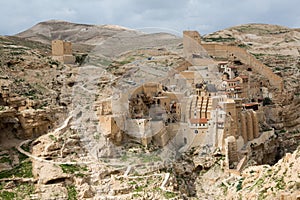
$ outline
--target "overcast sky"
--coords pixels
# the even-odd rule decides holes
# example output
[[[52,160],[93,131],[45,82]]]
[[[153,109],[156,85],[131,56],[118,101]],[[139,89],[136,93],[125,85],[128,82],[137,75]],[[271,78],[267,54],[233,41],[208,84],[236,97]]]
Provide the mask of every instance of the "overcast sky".
[[[79,23],[96,24],[114,24],[136,29],[142,29],[146,27],[156,27],[171,32],[176,31],[180,32],[185,29],[194,30],[198,30],[201,34],[205,34],[209,33],[236,25],[248,23],[261,23],[276,24],[294,28],[295,27],[300,28],[300,0],[1,0],[0,13],[0,35],[12,35],[27,29],[39,22],[52,19],[56,19]]]

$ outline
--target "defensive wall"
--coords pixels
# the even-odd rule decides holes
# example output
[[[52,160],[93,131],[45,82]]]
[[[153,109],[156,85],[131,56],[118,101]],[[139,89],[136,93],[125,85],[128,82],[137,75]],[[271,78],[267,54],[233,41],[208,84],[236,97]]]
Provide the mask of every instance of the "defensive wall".
[[[221,44],[201,44],[203,48],[207,51],[210,56],[226,58],[228,58],[233,55],[243,63],[248,65],[251,66],[254,71],[268,78],[270,84],[278,89],[278,92],[281,92],[283,89],[283,82],[282,78],[275,74],[273,72],[270,68],[262,63],[253,56],[250,54],[245,50],[239,47]]]

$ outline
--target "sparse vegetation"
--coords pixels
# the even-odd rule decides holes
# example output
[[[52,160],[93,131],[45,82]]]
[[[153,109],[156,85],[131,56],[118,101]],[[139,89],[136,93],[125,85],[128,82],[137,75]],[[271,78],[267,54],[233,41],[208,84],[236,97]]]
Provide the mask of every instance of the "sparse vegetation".
[[[1,171],[0,174],[0,179],[3,178],[10,178],[14,176],[15,177],[25,178],[29,178],[33,177],[32,170],[32,163],[29,161],[25,161],[23,162],[14,168],[10,170]]]
[[[53,59],[49,60],[49,62],[47,62],[51,65],[54,65],[59,66],[59,62],[55,60],[51,60]]]
[[[31,90],[26,91],[23,95],[27,97],[30,97],[28,98],[33,100],[38,98],[36,94],[37,91],[33,89],[29,89]]]
[[[2,156],[0,159],[0,163],[7,163],[11,164],[12,161],[11,160],[9,156]]]
[[[68,200],[77,200],[77,194],[76,187],[73,185],[69,185],[65,188],[67,188],[68,194]]]
[[[161,161],[161,158],[159,156],[150,154],[151,155],[144,154],[139,155],[141,156],[142,162],[146,163],[147,162],[156,162]]]
[[[49,137],[50,139],[56,142],[57,140],[57,139],[54,135],[50,134]]]
[[[248,48],[248,45],[244,44],[239,44],[238,47],[243,48]]]
[[[24,144],[20,147],[25,151],[28,152],[30,151],[30,146],[31,142]],[[25,156],[27,157],[26,154]],[[23,154],[22,153],[22,155],[23,155]]]
[[[166,199],[168,199],[173,198],[177,196],[176,193],[171,192],[167,191],[168,192],[164,192],[164,194],[163,194]]]
[[[236,187],[237,192],[238,191],[242,189],[242,185],[244,178],[241,178],[238,183]]]
[[[11,200],[16,198],[16,194],[14,192],[4,191],[0,193],[0,198],[3,200]]]
[[[276,180],[276,186],[275,187],[280,190],[284,189],[286,185],[283,179],[283,177],[281,177],[281,178]]]
[[[231,37],[224,37],[218,36],[220,37],[210,37],[204,38],[204,41],[207,42],[231,42],[235,41],[235,38]]]
[[[75,55],[75,63],[76,63],[80,66],[83,64],[88,55],[89,54],[81,54],[79,55]]]
[[[99,65],[100,64],[104,66],[108,66],[113,62],[111,61],[106,59],[102,59],[99,61]]]
[[[135,189],[134,192],[142,192],[147,186],[142,185],[138,185]]]
[[[18,184],[18,185],[15,191],[16,191],[16,195],[17,199],[23,199],[28,197],[32,194],[33,194],[35,190],[34,185],[33,183],[20,183],[22,184]]]
[[[258,179],[255,183],[250,189],[251,190],[253,190],[254,187],[259,188],[260,188],[264,181],[264,180],[260,178],[261,179]]]
[[[60,166],[64,173],[73,174],[75,174],[75,176],[82,177],[84,176],[84,173],[82,173],[88,171],[88,170],[86,166],[73,165],[67,164],[61,164]]]

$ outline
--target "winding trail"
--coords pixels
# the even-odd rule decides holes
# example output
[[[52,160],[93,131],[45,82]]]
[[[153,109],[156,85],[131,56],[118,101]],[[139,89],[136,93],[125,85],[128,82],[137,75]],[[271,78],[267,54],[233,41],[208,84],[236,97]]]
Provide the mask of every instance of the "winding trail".
[[[32,159],[36,160],[40,162],[44,162],[54,164],[64,164],[73,165],[80,164],[88,164],[95,163],[95,161],[83,162],[64,162],[49,160],[47,160],[43,158],[36,156],[35,156],[30,153],[26,151],[21,148],[24,144],[28,144],[28,143],[33,140],[27,140],[23,141],[15,147],[21,153],[31,158]],[[53,132],[53,134],[55,134],[61,131],[66,128],[69,124],[69,123],[73,116],[71,112],[68,118],[66,118],[66,119],[60,127],[56,128]]]
[[[33,155],[29,152],[26,151],[21,147],[25,144],[27,144],[33,140],[25,140],[16,146],[16,149],[21,153],[36,161],[42,162],[59,165],[63,164],[72,165],[81,165],[83,164],[87,165],[94,164],[100,164],[98,160],[83,162],[85,161],[73,162],[66,162],[49,160]],[[145,178],[149,177],[158,176],[164,177],[164,179],[161,184],[160,189],[164,191],[168,191],[165,187],[170,177],[170,173],[158,174],[160,173],[154,173],[150,175],[132,176],[128,176],[130,172],[134,166],[130,165],[126,169],[124,174],[116,177],[117,178],[126,178],[130,179]],[[64,121],[62,125],[54,130],[53,133],[57,133],[61,131],[66,128],[69,124],[69,123],[72,118],[72,112],[69,117]],[[112,198],[121,197],[118,195],[114,196],[108,195],[107,194],[106,198]],[[112,166],[107,163],[101,163],[101,165],[108,166]],[[132,194],[127,194],[123,196],[128,196]],[[30,179],[30,181],[34,181],[32,180]],[[172,192],[174,191],[169,191]]]

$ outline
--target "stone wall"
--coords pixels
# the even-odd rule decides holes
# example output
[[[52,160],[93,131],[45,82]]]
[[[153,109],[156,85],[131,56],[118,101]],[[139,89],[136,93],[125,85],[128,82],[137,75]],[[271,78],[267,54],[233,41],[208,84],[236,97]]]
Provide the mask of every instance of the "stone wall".
[[[200,34],[196,31],[183,31],[183,52],[184,56],[187,60],[189,62],[195,65],[205,66],[214,64],[214,61],[211,59],[210,58],[206,51],[201,45],[201,38]]]
[[[227,59],[231,56],[233,55],[243,63],[248,65],[252,67],[253,70],[258,73],[269,79],[270,84],[274,87],[277,88],[278,92],[282,91],[283,89],[283,82],[282,78],[275,74],[273,72],[270,68],[262,63],[253,56],[250,54],[245,50],[241,48],[234,46],[215,44],[202,44],[203,48],[207,51],[209,55],[216,57],[226,58]]]
[[[71,55],[65,55],[61,56],[52,56],[53,59],[56,60],[65,64],[74,64],[76,60],[75,61],[75,57]]]
[[[230,136],[225,139],[226,149],[226,160],[230,169],[235,168],[238,163],[237,145],[236,138],[234,136]]]

